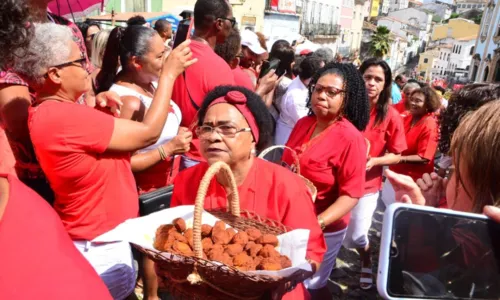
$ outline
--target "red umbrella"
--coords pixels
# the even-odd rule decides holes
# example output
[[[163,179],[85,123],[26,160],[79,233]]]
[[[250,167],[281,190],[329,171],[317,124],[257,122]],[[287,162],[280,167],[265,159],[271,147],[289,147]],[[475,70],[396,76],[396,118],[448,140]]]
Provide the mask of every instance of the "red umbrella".
[[[106,4],[107,0],[52,0],[48,6],[49,10],[53,13],[67,18],[71,17],[73,20],[77,17],[83,17],[89,14],[89,13],[98,9],[102,11]]]

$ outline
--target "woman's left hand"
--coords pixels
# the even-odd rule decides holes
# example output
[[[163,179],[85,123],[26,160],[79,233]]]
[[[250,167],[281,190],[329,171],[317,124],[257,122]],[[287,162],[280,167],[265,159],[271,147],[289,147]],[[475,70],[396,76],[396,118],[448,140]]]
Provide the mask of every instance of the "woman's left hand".
[[[372,157],[370,157],[367,162],[366,167],[366,171],[367,171],[371,170],[375,165],[376,167],[376,159]]]
[[[120,110],[123,104],[121,100],[119,95],[115,92],[111,91],[107,91],[101,93],[94,97],[90,96],[85,98],[86,105],[90,107],[94,107],[99,106],[97,107],[103,108],[108,107],[115,117],[120,117]]]
[[[498,223],[500,223],[500,208],[493,206],[485,206],[483,210],[483,213],[488,217],[494,221]]]

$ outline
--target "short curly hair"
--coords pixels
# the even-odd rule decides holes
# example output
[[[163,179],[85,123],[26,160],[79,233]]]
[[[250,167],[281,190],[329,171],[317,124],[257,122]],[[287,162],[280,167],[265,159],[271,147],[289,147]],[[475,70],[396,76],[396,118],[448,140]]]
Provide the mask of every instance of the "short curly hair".
[[[333,62],[327,64],[314,75],[309,86],[309,96],[308,105],[310,109],[309,115],[314,115],[311,106],[312,93],[313,91],[312,86],[316,84],[320,78],[326,75],[333,74],[340,76],[343,79],[345,92],[343,113],[344,117],[348,120],[360,131],[364,131],[369,122],[369,102],[364,81],[362,75],[353,64],[348,64]]]
[[[415,94],[423,94],[425,99],[425,104],[426,108],[429,113],[433,113],[439,110],[441,106],[440,98],[439,97],[435,90],[428,85],[425,85],[425,86],[419,89],[413,90],[410,95],[410,97],[414,95]]]
[[[440,133],[439,150],[443,153],[449,153],[451,141],[454,133],[464,116],[468,113],[476,110],[485,104],[491,102],[491,101],[500,99],[500,85],[496,84],[471,84],[465,86],[458,91],[452,94],[447,108],[441,112],[439,117],[440,125]]]
[[[238,91],[244,94],[247,99],[247,105],[254,117],[259,129],[259,140],[256,146],[256,150],[260,152],[270,146],[271,146],[273,131],[273,121],[272,117],[260,96],[245,88],[236,86],[219,86],[207,94],[198,113],[198,126],[203,125],[204,119],[211,103],[217,99],[226,95],[232,91]]]
[[[0,69],[7,69],[13,66],[16,59],[25,56],[29,43],[34,31],[33,26],[29,23],[30,19],[29,8],[25,0],[2,0],[0,3],[0,47],[1,51],[0,60]]]

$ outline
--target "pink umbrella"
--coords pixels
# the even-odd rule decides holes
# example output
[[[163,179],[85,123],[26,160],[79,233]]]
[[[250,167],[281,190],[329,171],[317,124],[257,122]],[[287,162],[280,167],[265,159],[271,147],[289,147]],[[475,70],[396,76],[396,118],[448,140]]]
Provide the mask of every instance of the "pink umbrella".
[[[63,17],[75,19],[75,17],[83,17],[87,15],[91,12],[97,10],[103,11],[104,7],[106,4],[107,0],[52,0],[48,6],[49,10],[53,13]]]

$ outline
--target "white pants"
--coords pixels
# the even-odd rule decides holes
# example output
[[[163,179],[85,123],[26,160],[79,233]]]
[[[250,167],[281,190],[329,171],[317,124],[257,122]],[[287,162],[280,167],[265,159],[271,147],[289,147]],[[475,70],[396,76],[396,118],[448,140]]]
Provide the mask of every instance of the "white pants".
[[[133,260],[130,244],[127,242],[116,242],[112,243],[98,244],[86,241],[73,241],[74,245],[87,260],[105,283],[113,298],[120,300],[127,298],[134,291],[136,280],[136,274],[134,269]]]
[[[330,233],[324,233],[324,237],[327,245],[327,250],[321,263],[319,270],[309,279],[304,282],[305,287],[312,290],[316,289],[320,289],[327,286],[328,281],[329,277],[335,265],[337,256],[339,252],[346,233],[346,229],[344,229],[339,231]]]
[[[379,192],[367,194],[360,198],[357,205],[355,207],[351,212],[351,216],[349,224],[347,229],[346,236],[343,243],[346,248],[365,248],[369,241],[368,238],[368,233],[372,223],[372,219],[378,203]]]
[[[293,129],[293,127],[291,127],[287,124],[286,124],[280,119],[279,118],[276,124],[275,141],[274,139],[275,145],[284,145],[286,144]]]
[[[396,201],[395,196],[395,192],[393,187],[389,180],[386,180],[384,183],[382,191],[381,198],[386,206],[387,207],[391,204],[395,203]]]

